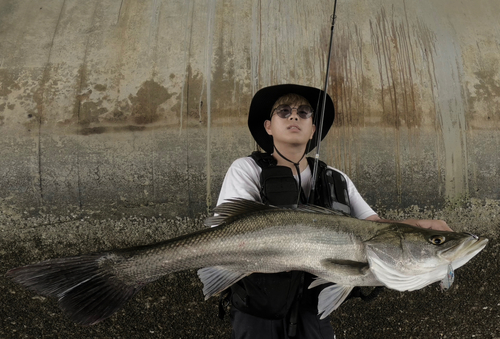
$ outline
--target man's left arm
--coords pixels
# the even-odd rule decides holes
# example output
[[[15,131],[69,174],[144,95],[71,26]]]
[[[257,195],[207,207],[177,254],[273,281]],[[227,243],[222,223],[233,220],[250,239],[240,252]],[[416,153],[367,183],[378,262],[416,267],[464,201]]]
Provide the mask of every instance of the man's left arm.
[[[330,168],[339,172],[345,177],[347,184],[352,214],[353,217],[372,221],[392,223],[403,223],[423,228],[428,228],[443,231],[453,231],[444,220],[434,220],[424,219],[426,220],[408,219],[399,221],[380,218],[376,213],[364,200],[359,193],[351,179],[344,173],[334,168],[330,167]]]

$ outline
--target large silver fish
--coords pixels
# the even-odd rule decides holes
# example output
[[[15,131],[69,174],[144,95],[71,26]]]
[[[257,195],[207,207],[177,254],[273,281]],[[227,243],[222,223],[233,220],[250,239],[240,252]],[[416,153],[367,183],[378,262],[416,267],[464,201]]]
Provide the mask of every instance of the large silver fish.
[[[337,283],[323,289],[319,297],[318,310],[324,318],[339,306],[354,286],[383,286],[400,291],[415,290],[442,279],[450,272],[449,267],[459,268],[485,247],[488,240],[470,234],[429,230],[402,224],[379,223],[350,218],[322,208],[308,207],[295,210],[278,208],[244,200],[234,200],[219,206],[215,209],[216,216],[208,218],[205,223],[209,226],[218,226],[156,244],[95,254],[55,259],[10,270],[6,274],[16,282],[40,294],[59,298],[60,307],[76,322],[85,325],[94,324],[108,317],[118,310],[144,286],[167,274],[183,270],[199,268],[198,274],[204,285],[203,292],[207,298],[224,290],[240,279],[255,272],[271,273],[295,270],[309,272],[319,277],[312,285],[320,285],[326,282]]]

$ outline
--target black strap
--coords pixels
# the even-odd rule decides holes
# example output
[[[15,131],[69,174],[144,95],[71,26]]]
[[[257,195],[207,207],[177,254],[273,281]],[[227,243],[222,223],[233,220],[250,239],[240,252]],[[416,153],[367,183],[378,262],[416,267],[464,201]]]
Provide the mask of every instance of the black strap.
[[[304,273],[302,273],[300,279],[299,289],[298,289],[296,298],[295,298],[294,302],[291,307],[289,322],[288,337],[295,337],[297,332],[298,315],[302,297],[303,293],[304,281]]]
[[[226,309],[229,305],[230,301],[230,295],[231,289],[228,288],[221,293],[219,300],[219,310],[218,315],[219,319],[223,320],[226,313]]]
[[[267,168],[272,167],[277,165],[277,161],[271,154],[265,153],[259,151],[255,151],[249,156],[254,160],[255,160],[259,167],[263,168]]]
[[[345,177],[339,172],[333,170],[327,167],[321,174],[321,187],[323,191],[323,200],[324,206],[330,208],[341,211],[347,214],[351,214],[350,202],[347,187],[347,183]]]

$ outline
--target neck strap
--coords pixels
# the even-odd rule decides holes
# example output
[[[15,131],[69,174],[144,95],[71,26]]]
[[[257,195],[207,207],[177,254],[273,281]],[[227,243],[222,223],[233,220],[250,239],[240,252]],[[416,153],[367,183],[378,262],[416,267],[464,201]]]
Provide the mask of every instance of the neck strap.
[[[299,166],[300,162],[304,157],[306,153],[304,150],[304,153],[298,162],[296,163],[290,160],[280,153],[278,149],[274,146],[274,150],[285,160],[291,163],[297,168]],[[297,174],[300,174],[300,172],[298,169]]]
[[[304,157],[306,153],[306,149],[304,152],[304,153],[298,162],[296,163],[290,160],[281,154],[278,149],[274,146],[274,150],[285,160],[293,164],[296,170],[298,176],[299,182],[297,202],[297,206],[299,204],[302,187],[301,186],[301,181],[300,166],[300,162]]]

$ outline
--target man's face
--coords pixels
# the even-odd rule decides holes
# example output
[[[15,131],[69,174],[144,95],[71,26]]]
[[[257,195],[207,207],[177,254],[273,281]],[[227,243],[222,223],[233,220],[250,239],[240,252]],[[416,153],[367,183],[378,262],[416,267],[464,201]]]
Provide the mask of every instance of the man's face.
[[[300,117],[297,109],[302,105],[310,105],[306,102],[294,102],[286,104],[291,107],[291,114],[288,118],[283,118],[277,115],[275,111],[276,107],[273,108],[273,112],[270,120],[266,120],[264,123],[264,127],[269,135],[273,136],[274,144],[278,149],[282,146],[306,146],[309,140],[313,137],[315,130],[315,125],[313,125],[313,118],[311,117],[305,119]]]

